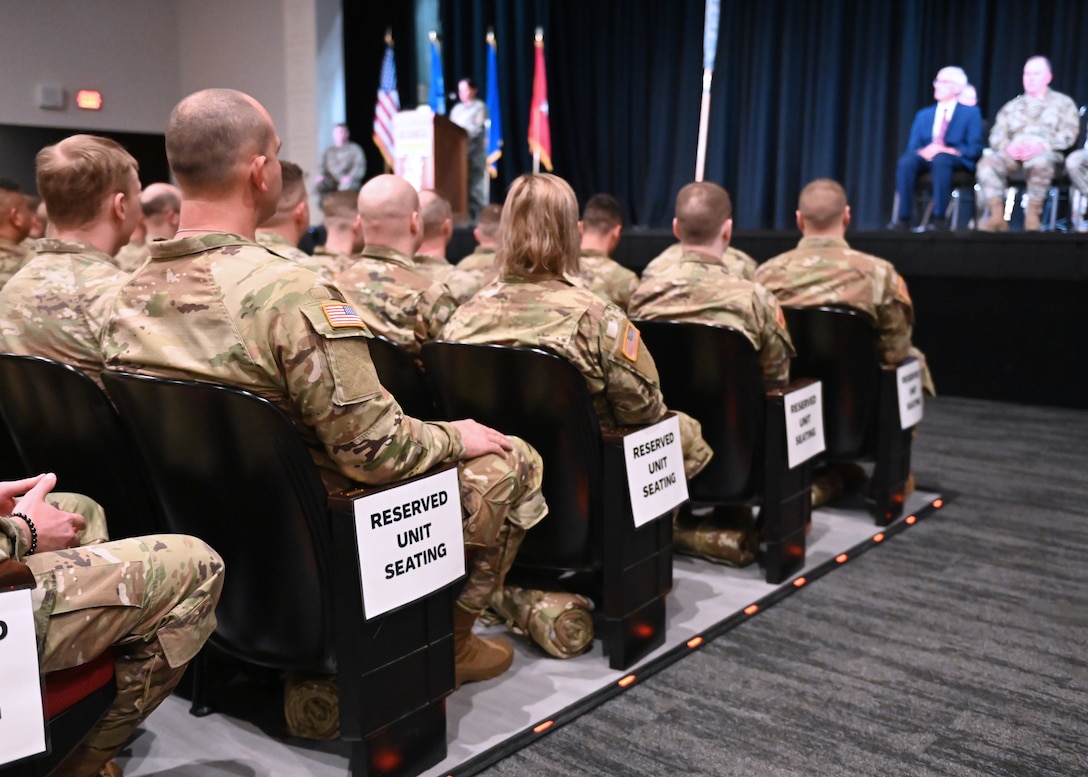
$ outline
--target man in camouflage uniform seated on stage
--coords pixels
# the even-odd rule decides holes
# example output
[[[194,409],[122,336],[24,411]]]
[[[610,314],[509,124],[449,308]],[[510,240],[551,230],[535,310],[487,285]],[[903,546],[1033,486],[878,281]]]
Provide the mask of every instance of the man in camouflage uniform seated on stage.
[[[414,353],[418,353],[423,342],[434,340],[456,306],[456,302],[446,287],[422,272],[412,258],[418,248],[422,235],[419,198],[414,189],[403,178],[387,174],[372,178],[359,192],[358,209],[365,245],[350,268],[335,279],[371,331],[392,341]]]
[[[107,541],[103,510],[94,502],[78,495],[49,493],[56,483],[56,475],[49,474],[0,484],[0,565],[12,558],[29,566],[38,586],[31,593],[41,672],[46,673],[85,664],[113,647],[117,696],[94,728],[54,772],[52,777],[120,777],[121,771],[112,760],[147,716],[172,692],[190,662],[216,627],[215,610],[223,584],[223,563],[219,556],[199,539],[182,535],[162,535]]]
[[[369,355],[367,326],[337,288],[310,271],[267,251],[252,239],[257,226],[275,209],[280,192],[279,138],[268,112],[250,96],[229,89],[210,89],[191,94],[174,108],[165,133],[168,159],[184,195],[181,226],[175,240],[152,245],[152,259],[123,286],[105,334],[106,367],[172,378],[204,380],[248,389],[272,401],[294,422],[329,488],[393,483],[425,472],[442,463],[458,461],[469,577],[454,612],[454,639],[457,683],[491,678],[508,669],[514,652],[505,640],[476,638],[471,627],[502,582],[526,531],[547,514],[540,491],[542,462],[530,445],[470,420],[433,424],[407,416],[380,383]]]
[[[46,357],[73,366],[98,382],[102,364],[100,337],[113,297],[129,274],[120,268],[115,255],[128,241],[134,229],[143,218],[136,160],[114,140],[88,135],[74,135],[39,151],[36,162],[38,186],[50,213],[52,236],[38,241],[38,252],[0,291],[0,345],[6,352]]]
[[[1004,203],[1008,174],[1022,168],[1027,179],[1028,204],[1025,212],[1024,229],[1030,231],[1040,231],[1042,209],[1058,165],[1063,159],[1063,152],[1072,146],[1079,132],[1079,116],[1077,107],[1072,98],[1048,88],[1052,76],[1050,64],[1046,57],[1036,56],[1026,60],[1023,71],[1024,93],[1005,104],[999,111],[989,135],[989,148],[977,164],[976,177],[989,208],[989,217],[978,226],[983,231],[1006,231],[1008,226],[1004,219]]]

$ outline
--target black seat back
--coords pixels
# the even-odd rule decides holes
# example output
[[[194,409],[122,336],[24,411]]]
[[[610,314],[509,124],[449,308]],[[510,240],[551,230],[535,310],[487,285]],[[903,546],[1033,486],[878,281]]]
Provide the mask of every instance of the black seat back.
[[[111,538],[121,538],[153,533],[159,525],[158,504],[152,495],[139,457],[112,404],[95,382],[77,369],[53,360],[34,356],[0,354],[0,410],[28,473],[55,472],[58,478],[58,490],[85,494],[104,506]]]
[[[861,311],[838,306],[784,307],[788,328],[797,353],[791,364],[791,378],[810,377],[822,381],[826,452],[829,458],[856,459],[869,455],[876,418],[880,373],[877,332],[870,317]]]
[[[586,569],[596,564],[591,516],[600,511],[603,475],[600,425],[582,375],[567,360],[541,349],[439,341],[424,344],[422,354],[425,368],[436,389],[438,409],[448,419],[472,418],[503,432],[523,438],[539,452],[544,462],[543,492],[549,507],[549,517],[529,532],[518,554],[518,566],[531,567]]]
[[[636,324],[658,368],[663,393],[669,409],[682,411],[700,421],[704,438],[715,454],[706,468],[688,484],[692,501],[725,503],[751,500],[761,492],[766,402],[761,369],[755,348],[741,331],[728,327],[684,322],[637,320]]]
[[[102,380],[140,447],[161,500],[169,531],[199,536],[217,550],[226,562],[227,578],[217,612],[216,645],[249,662],[290,670],[323,673],[335,672],[331,546],[326,491],[309,452],[289,418],[267,400],[244,390],[212,384],[164,379],[107,371]]]
[[[404,412],[410,416],[425,420],[432,420],[437,417],[434,403],[421,366],[416,357],[405,348],[389,340],[379,336],[374,336],[368,340],[369,351],[381,384],[394,396]]]

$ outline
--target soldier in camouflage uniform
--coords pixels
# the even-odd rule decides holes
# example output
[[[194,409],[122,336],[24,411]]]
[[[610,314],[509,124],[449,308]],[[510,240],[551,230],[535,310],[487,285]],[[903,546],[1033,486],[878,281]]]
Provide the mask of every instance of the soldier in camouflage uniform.
[[[444,283],[455,268],[446,258],[446,252],[453,233],[452,209],[448,199],[433,190],[423,190],[418,193],[420,218],[422,223],[422,232],[421,241],[413,258],[418,273],[425,276],[438,283]]]
[[[346,124],[341,123],[334,126],[332,133],[334,145],[326,149],[323,155],[321,173],[316,180],[316,190],[320,193],[325,194],[340,190],[359,190],[366,173],[366,157],[361,147],[350,140],[350,133]]]
[[[729,245],[725,249],[722,255],[722,264],[735,276],[751,281],[755,279],[755,272],[758,265],[755,259],[741,250]],[[648,263],[641,273],[641,281],[647,281],[666,271],[670,267],[680,261],[683,253],[682,243],[675,243]]]
[[[881,361],[886,364],[896,364],[911,355],[918,357],[923,369],[923,386],[930,395],[936,394],[923,354],[911,345],[913,305],[905,282],[890,262],[852,249],[845,240],[845,232],[850,220],[850,211],[842,185],[829,179],[819,179],[807,185],[800,195],[797,220],[803,235],[797,248],[773,258],[760,266],[755,280],[772,292],[783,306],[845,305],[866,312],[876,324]]]
[[[51,216],[53,236],[39,240],[37,253],[0,291],[0,346],[7,352],[43,356],[75,367],[98,381],[102,367],[101,336],[108,310],[127,274],[119,268],[113,255],[127,243],[142,214],[137,164],[130,154],[113,140],[87,135],[75,135],[41,150],[37,157],[37,183]]]
[[[281,159],[282,173],[282,189],[275,213],[260,225],[256,233],[256,241],[276,254],[320,275],[326,280],[332,281],[336,273],[336,264],[322,256],[313,256],[298,248],[299,243],[308,230],[310,222],[310,212],[303,171],[297,164]]]
[[[457,683],[492,678],[509,667],[514,653],[508,642],[475,637],[471,626],[500,586],[526,531],[547,514],[540,491],[542,462],[531,446],[470,420],[430,424],[405,415],[393,397],[380,384],[366,346],[370,332],[336,287],[305,268],[277,257],[251,239],[258,225],[275,209],[280,191],[279,140],[268,112],[250,96],[228,89],[209,89],[187,96],[173,111],[166,130],[167,155],[185,198],[178,238],[152,245],[152,260],[129,279],[121,291],[106,331],[104,354],[107,367],[166,377],[210,381],[252,390],[276,404],[295,424],[330,490],[355,484],[384,485],[426,472],[438,464],[458,461],[469,574],[453,617]]]
[[[334,278],[349,268],[364,245],[361,222],[358,218],[357,202],[359,192],[355,190],[347,190],[328,194],[321,202],[321,208],[324,215],[323,225],[326,232],[326,240],[324,245],[315,247],[315,256],[319,256],[335,269]]]
[[[404,179],[391,175],[380,175],[370,180],[359,193],[358,208],[366,244],[353,265],[335,280],[371,331],[415,353],[419,352],[422,343],[435,339],[457,304],[446,287],[420,272],[420,266],[411,259],[419,243],[421,232],[418,195]]]
[[[87,663],[111,648],[115,651],[116,698],[89,734],[52,774],[57,777],[117,776],[122,772],[112,760],[141,723],[172,691],[187,667],[216,627],[215,611],[223,581],[223,560],[199,539],[182,535],[158,535],[107,542],[100,533],[93,544],[80,544],[80,535],[101,531],[102,509],[90,500],[72,495],[48,495],[56,482],[56,475],[48,474],[0,485],[0,563],[12,558],[28,565],[36,580],[32,603],[41,672],[47,673]]]
[[[587,288],[626,311],[632,294],[640,281],[637,274],[610,258],[621,238],[624,222],[622,206],[617,199],[607,194],[597,194],[590,198],[585,207],[579,227],[581,234],[581,245],[579,261],[580,270],[579,277]]]
[[[1028,201],[1024,224],[1025,230],[1038,231],[1041,227],[1041,213],[1057,165],[1061,163],[1064,151],[1072,146],[1079,132],[1079,115],[1074,100],[1048,88],[1052,75],[1049,61],[1044,57],[1036,56],[1027,60],[1023,70],[1024,93],[1007,103],[1000,109],[989,135],[990,148],[978,163],[976,176],[989,209],[989,218],[978,225],[979,229],[987,231],[1006,231],[1008,227],[1004,219],[1004,201],[1009,173],[1023,168],[1027,179]]]
[[[472,343],[491,343],[545,348],[567,359],[582,373],[603,428],[658,422],[668,413],[660,388],[656,365],[635,328],[619,308],[586,289],[576,279],[578,264],[577,202],[568,184],[554,175],[523,175],[513,183],[503,210],[498,257],[501,277],[456,310],[441,334],[443,339]],[[712,454],[695,419],[678,412],[686,475],[691,478],[706,466]]]
[[[32,251],[23,244],[29,234],[35,217],[28,205],[27,197],[14,182],[7,179],[0,179],[0,289],[13,276],[29,257]]]
[[[732,230],[731,205],[728,192],[713,183],[693,183],[682,188],[677,197],[674,229],[683,249],[680,259],[641,284],[632,297],[629,313],[633,318],[696,322],[729,326],[741,331],[757,350],[765,384],[769,389],[783,386],[789,381],[789,363],[794,351],[779,303],[772,294],[760,285],[736,276],[727,269],[722,258]]]
[[[476,251],[460,260],[445,282],[459,304],[463,303],[480,289],[498,277],[495,261],[502,207],[496,204],[490,204],[482,209],[473,233],[478,245]]]

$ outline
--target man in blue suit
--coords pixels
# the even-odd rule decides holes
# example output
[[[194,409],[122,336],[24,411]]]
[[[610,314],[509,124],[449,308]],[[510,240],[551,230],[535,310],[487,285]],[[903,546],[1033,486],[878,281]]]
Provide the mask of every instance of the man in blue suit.
[[[916,178],[924,171],[931,171],[933,183],[934,215],[927,226],[932,229],[948,229],[945,215],[951,198],[953,171],[960,167],[973,172],[983,149],[983,126],[981,114],[977,107],[958,104],[958,97],[968,82],[966,74],[960,67],[945,67],[939,71],[933,83],[935,104],[919,110],[914,119],[906,152],[897,162],[896,183],[899,200],[897,218],[888,225],[889,229],[909,230]]]

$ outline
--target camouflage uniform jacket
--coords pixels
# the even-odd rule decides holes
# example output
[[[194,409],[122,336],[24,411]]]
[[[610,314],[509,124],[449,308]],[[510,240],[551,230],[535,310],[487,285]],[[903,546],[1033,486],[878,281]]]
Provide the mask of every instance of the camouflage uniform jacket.
[[[446,287],[419,273],[412,259],[392,249],[375,246],[366,246],[353,265],[336,279],[336,285],[343,290],[371,331],[417,354],[423,342],[435,339],[457,304]]]
[[[496,249],[488,247],[478,247],[476,252],[464,258],[454,266],[453,272],[444,281],[458,303],[463,304],[481,288],[495,280],[498,276],[498,271],[495,265]]]
[[[417,272],[430,278],[435,282],[444,283],[449,275],[454,269],[454,265],[449,262],[446,258],[440,256],[425,254],[416,254],[413,259]]]
[[[336,276],[336,271],[332,263],[321,257],[309,255],[278,233],[258,230],[256,234],[256,242],[265,247],[280,257],[285,258],[321,276],[324,280],[333,281]]]
[[[114,257],[114,262],[120,270],[126,273],[134,272],[137,269],[147,260],[150,255],[150,250],[147,242],[142,240],[129,242],[118,251]]]
[[[426,423],[404,415],[395,399],[381,385],[369,356],[366,327],[356,323],[337,287],[242,236],[219,233],[152,244],[152,260],[126,281],[106,329],[104,352],[106,367],[171,378],[208,381],[248,389],[273,402],[293,420],[319,466],[365,484],[384,484],[423,473],[439,463],[461,459],[465,450],[459,433],[447,423]],[[342,487],[348,482],[326,479],[329,486]]]
[[[598,250],[582,250],[580,256],[580,277],[588,289],[617,305],[623,310],[627,310],[632,295],[639,282],[639,276],[635,273]]]
[[[0,289],[19,270],[32,254],[32,250],[27,248],[24,244],[17,244],[4,238],[0,238]]]
[[[989,135],[989,146],[996,151],[1003,151],[1011,142],[1029,140],[1042,142],[1049,152],[1062,152],[1072,146],[1079,132],[1079,113],[1075,102],[1067,95],[1049,89],[1041,99],[1032,99],[1022,94],[1005,104],[999,111]]]
[[[737,277],[720,260],[709,254],[687,250],[679,261],[640,285],[632,297],[629,313],[633,318],[685,321],[729,326],[742,332],[758,352],[765,384],[770,388],[785,385],[789,379],[789,366],[794,350],[780,305],[772,293],[759,284]]]
[[[355,257],[328,249],[327,246],[319,245],[314,248],[313,260],[320,263],[322,267],[328,268],[332,274],[327,276],[323,269],[319,274],[328,279],[333,279],[341,273],[348,269],[355,261]]]
[[[638,331],[619,308],[595,295],[572,278],[523,279],[504,275],[456,310],[441,334],[443,339],[471,343],[490,343],[543,348],[569,360],[584,377],[603,428],[658,422],[668,411],[660,390],[658,372],[651,355],[641,342]],[[700,423],[678,411],[687,476],[694,476],[709,462],[712,452],[702,437]]]
[[[114,258],[86,243],[44,237],[38,244],[39,251],[0,291],[0,343],[6,352],[46,357],[73,366],[96,380],[102,368],[101,339],[112,301],[128,274],[119,269]]]
[[[871,316],[877,326],[882,362],[889,364],[896,363],[909,356],[913,321],[913,307],[905,282],[888,261],[851,249],[845,240],[838,238],[810,237],[801,239],[797,248],[773,258],[759,267],[756,280],[772,292],[783,306],[845,305],[863,311]]]
[[[731,246],[727,246],[722,257],[723,264],[735,275],[749,281],[754,280],[757,266],[756,260],[746,253]],[[649,263],[642,271],[641,278],[645,281],[663,272],[672,265],[680,261],[684,252],[681,243],[676,243],[668,248]]]

